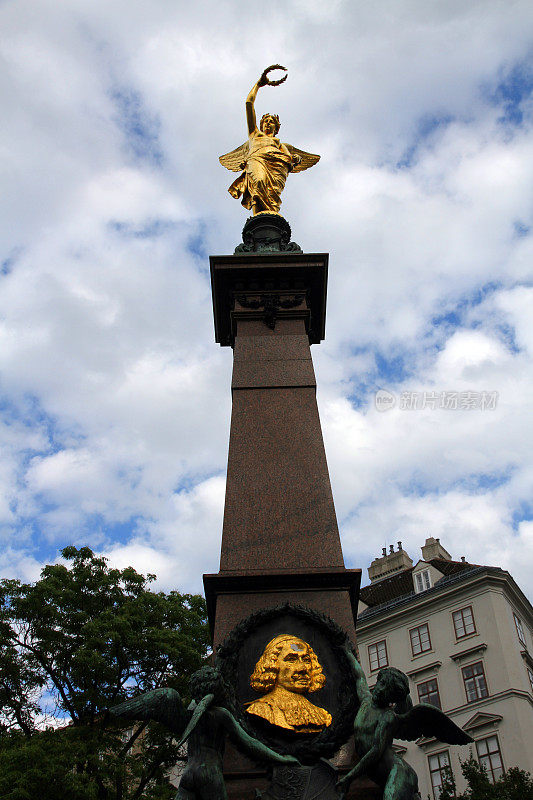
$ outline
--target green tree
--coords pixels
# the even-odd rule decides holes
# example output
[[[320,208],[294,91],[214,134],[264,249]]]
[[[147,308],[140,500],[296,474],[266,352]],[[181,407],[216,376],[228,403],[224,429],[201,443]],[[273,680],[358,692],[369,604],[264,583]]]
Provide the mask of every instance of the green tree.
[[[170,686],[187,696],[189,675],[204,663],[209,641],[204,600],[201,596],[150,591],[149,585],[156,576],[143,576],[130,567],[123,570],[110,569],[105,559],[98,557],[88,548],[67,547],[61,552],[67,564],[46,565],[37,583],[27,585],[16,580],[0,580],[0,798],[7,800],[65,800],[132,800],[149,799],[166,800],[173,795],[166,773],[180,757],[169,733],[156,725],[135,725],[127,729],[121,728],[106,709],[136,694],[162,686]]]
[[[517,767],[512,767],[492,784],[489,778],[487,772],[474,758],[472,753],[469,758],[461,764],[462,772],[467,784],[466,790],[462,794],[457,794],[455,780],[450,769],[445,776],[439,800],[533,800],[533,780],[529,772],[522,770]]]

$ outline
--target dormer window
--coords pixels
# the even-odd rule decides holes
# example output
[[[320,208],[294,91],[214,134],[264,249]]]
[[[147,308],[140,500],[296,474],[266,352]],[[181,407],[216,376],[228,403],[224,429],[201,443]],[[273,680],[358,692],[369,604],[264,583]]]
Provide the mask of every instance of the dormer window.
[[[431,588],[431,580],[430,573],[428,569],[419,572],[415,574],[415,589],[416,593],[420,593],[430,588]]]

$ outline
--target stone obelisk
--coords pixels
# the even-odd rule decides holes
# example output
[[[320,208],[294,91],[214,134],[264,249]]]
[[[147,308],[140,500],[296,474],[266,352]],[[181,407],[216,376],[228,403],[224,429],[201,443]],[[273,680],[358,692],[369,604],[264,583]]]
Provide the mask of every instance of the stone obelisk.
[[[316,381],[309,347],[324,339],[328,254],[306,254],[290,242],[289,224],[280,216],[265,214],[251,218],[245,227],[239,253],[210,258],[216,342],[233,348],[232,411],[220,572],[203,576],[214,647],[220,644],[233,627],[252,612],[290,601],[328,614],[355,642],[355,619],[361,570],[345,569],[316,401]],[[239,796],[256,773],[242,757],[230,758],[226,776],[230,798]]]

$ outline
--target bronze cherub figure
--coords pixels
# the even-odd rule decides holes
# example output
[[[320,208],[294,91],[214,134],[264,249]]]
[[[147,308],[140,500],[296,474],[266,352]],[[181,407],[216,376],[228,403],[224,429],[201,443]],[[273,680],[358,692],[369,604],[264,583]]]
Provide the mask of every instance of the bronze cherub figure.
[[[242,198],[241,202],[244,207],[251,210],[254,216],[260,213],[271,213],[278,214],[281,203],[281,195],[289,172],[299,172],[309,168],[318,162],[321,157],[298,149],[289,144],[281,143],[277,135],[280,127],[279,116],[272,114],[266,114],[262,116],[258,129],[254,104],[259,88],[267,85],[276,86],[286,80],[287,75],[277,81],[273,81],[268,78],[268,73],[275,69],[287,70],[279,64],[266,68],[246,98],[246,115],[248,130],[248,141],[239,147],[219,158],[221,164],[229,170],[242,173],[227,190],[235,199]]]
[[[422,736],[433,736],[440,741],[452,744],[466,744],[474,740],[435,706],[421,703],[413,707],[409,694],[408,677],[398,669],[387,667],[380,670],[375,687],[370,691],[363,670],[350,649],[345,649],[351,665],[360,704],[354,723],[354,734],[355,748],[361,760],[336,784],[343,799],[352,781],[359,776],[366,775],[382,788],[384,800],[412,800],[418,793],[418,780],[415,771],[391,747],[395,738],[412,741]]]
[[[117,717],[136,720],[154,720],[166,726],[179,739],[178,747],[188,741],[188,762],[180,781],[175,800],[227,800],[222,768],[226,736],[241,750],[253,760],[289,765],[299,765],[298,760],[288,755],[280,755],[246,733],[227,707],[227,694],[222,676],[215,668],[205,666],[192,675],[190,685],[193,700],[187,710],[177,690],[170,688],[155,689],[111,708],[110,712]]]

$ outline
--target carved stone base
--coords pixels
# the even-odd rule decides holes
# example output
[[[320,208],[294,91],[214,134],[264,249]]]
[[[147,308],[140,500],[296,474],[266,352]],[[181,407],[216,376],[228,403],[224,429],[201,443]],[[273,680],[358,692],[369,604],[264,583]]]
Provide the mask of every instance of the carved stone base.
[[[250,218],[246,222],[242,232],[243,242],[235,248],[235,254],[285,252],[303,252],[299,245],[290,241],[291,231],[289,223],[280,215],[267,213],[262,213]]]
[[[335,788],[337,773],[326,760],[322,760],[312,766],[288,767],[274,767],[271,784],[265,792],[257,792],[258,800],[299,800],[338,800],[339,796]]]

